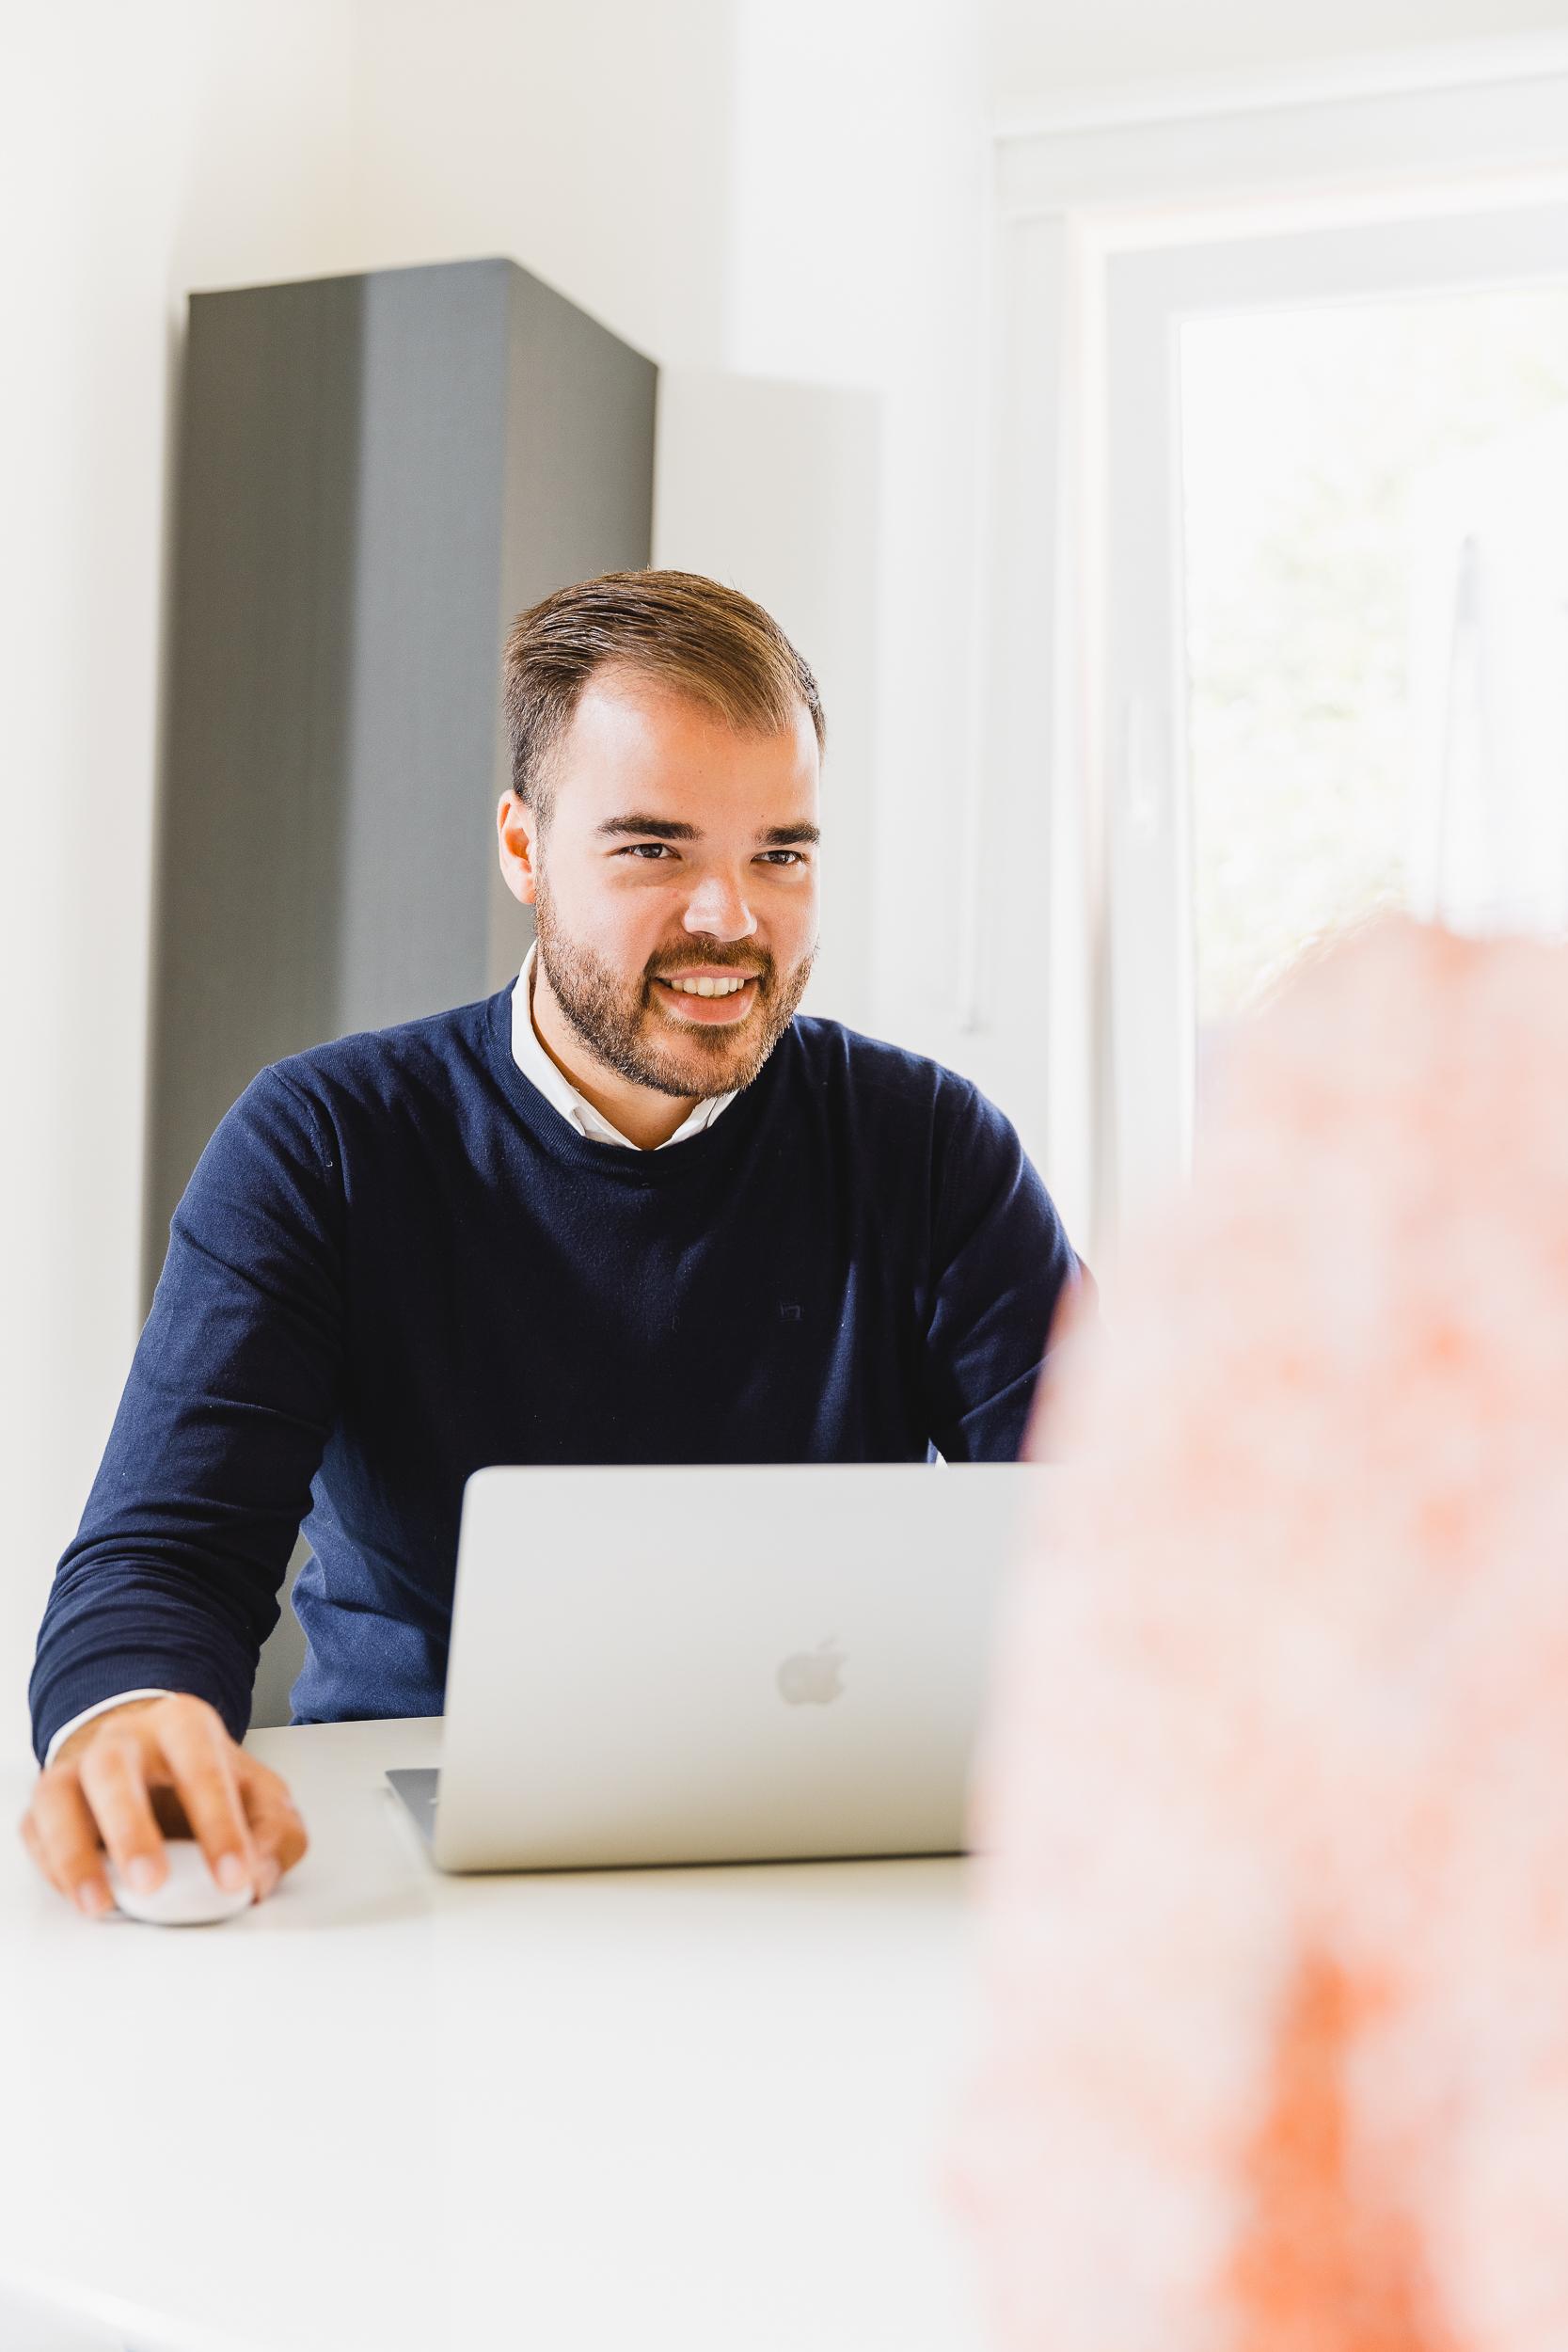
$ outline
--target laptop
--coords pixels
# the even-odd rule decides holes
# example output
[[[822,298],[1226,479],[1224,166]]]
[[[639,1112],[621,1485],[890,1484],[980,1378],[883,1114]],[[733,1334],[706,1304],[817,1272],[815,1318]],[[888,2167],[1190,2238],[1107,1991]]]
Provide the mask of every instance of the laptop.
[[[493,1467],[475,1471],[464,1489],[440,1769],[386,1773],[445,1872],[506,1871],[958,1852],[964,1849],[970,1757],[988,1688],[991,1635],[1002,1579],[1036,1515],[1045,1471],[1034,1465],[837,1464],[728,1467]]]

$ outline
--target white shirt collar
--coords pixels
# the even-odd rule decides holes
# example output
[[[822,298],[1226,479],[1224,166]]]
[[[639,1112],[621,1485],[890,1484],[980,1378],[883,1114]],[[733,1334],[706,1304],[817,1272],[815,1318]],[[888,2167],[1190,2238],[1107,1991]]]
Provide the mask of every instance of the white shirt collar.
[[[512,992],[512,1050],[515,1065],[563,1118],[588,1139],[639,1149],[578,1091],[548,1055],[538,1037],[531,1018],[531,989],[536,946],[531,946]],[[701,1100],[674,1133],[657,1150],[704,1131],[736,1098],[736,1090]]]

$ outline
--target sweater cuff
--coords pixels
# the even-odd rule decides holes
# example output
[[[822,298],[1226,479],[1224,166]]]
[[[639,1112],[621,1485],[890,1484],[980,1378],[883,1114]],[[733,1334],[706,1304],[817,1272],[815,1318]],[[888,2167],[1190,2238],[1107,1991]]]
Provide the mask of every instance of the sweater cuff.
[[[248,1681],[239,1689],[214,1658],[181,1659],[167,1654],[138,1654],[128,1648],[112,1657],[87,1657],[55,1671],[36,1668],[32,1694],[34,1752],[41,1767],[78,1721],[121,1698],[146,1692],[186,1693],[205,1699],[216,1709],[234,1741],[242,1743],[247,1730],[251,1692]]]

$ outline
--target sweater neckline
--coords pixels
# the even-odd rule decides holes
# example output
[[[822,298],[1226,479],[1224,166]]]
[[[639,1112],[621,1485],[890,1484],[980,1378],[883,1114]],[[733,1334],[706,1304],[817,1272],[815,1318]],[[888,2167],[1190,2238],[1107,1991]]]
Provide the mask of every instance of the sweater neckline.
[[[699,1133],[658,1149],[629,1148],[583,1136],[540,1090],[517,1065],[510,1045],[512,980],[489,997],[483,1029],[494,1073],[531,1133],[551,1155],[570,1165],[635,1185],[662,1185],[721,1164],[748,1142],[763,1112],[787,1037],[780,1039],[756,1079],[739,1091],[721,1116]]]

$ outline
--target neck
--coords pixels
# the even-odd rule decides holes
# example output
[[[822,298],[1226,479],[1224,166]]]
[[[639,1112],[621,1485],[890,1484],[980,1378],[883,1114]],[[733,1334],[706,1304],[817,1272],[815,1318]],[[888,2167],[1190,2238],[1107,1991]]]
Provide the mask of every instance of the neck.
[[[655,1150],[673,1135],[701,1099],[673,1097],[628,1080],[593,1057],[568,1025],[536,952],[531,974],[531,1016],[539,1043],[571,1085],[630,1141],[642,1150]]]

